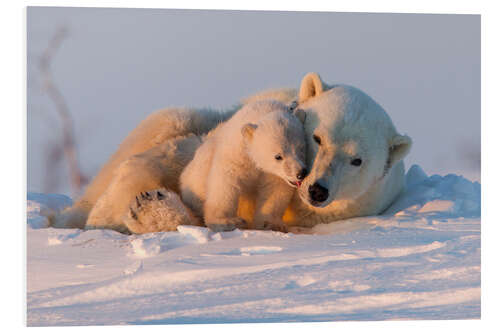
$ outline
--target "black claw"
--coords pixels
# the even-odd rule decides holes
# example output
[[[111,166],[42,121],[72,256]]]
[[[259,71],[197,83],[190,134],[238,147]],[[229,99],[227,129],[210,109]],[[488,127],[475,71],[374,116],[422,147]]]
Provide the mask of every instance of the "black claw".
[[[141,192],[141,197],[142,199],[146,199],[145,193],[143,192]]]
[[[162,200],[165,196],[159,191],[157,191],[157,196],[159,200]]]
[[[140,201],[138,197],[136,195],[136,199],[135,197],[136,201],[137,207],[141,207]]]
[[[130,210],[130,214],[133,219],[137,220],[138,218],[136,213],[131,209]]]

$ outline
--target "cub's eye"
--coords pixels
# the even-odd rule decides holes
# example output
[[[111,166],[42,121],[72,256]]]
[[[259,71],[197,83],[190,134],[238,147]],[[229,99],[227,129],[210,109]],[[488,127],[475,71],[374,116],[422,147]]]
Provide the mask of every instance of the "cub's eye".
[[[319,136],[315,135],[313,135],[313,138],[315,142],[319,145],[321,145],[321,140]]]
[[[276,154],[278,155],[275,155],[275,159],[279,161],[281,161],[283,159],[281,155],[280,154]]]
[[[352,160],[351,161],[351,165],[356,166],[360,166],[362,164],[362,160],[360,158],[356,158]]]

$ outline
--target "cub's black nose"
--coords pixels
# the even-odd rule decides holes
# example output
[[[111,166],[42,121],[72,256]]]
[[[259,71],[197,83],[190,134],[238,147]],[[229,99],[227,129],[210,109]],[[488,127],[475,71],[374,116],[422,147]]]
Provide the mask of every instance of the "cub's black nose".
[[[305,168],[301,170],[296,176],[298,180],[303,180],[307,175],[307,168],[306,170]]]
[[[309,186],[308,190],[310,198],[314,201],[317,202],[321,202],[325,201],[328,197],[328,189],[324,188],[324,187],[317,183],[313,183],[315,184]]]

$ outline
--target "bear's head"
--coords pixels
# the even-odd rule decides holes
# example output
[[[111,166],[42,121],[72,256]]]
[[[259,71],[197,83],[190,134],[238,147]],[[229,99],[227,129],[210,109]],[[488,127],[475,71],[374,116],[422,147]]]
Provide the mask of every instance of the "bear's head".
[[[283,104],[273,101],[262,103],[271,103],[274,110],[264,116],[256,123],[248,123],[243,126],[241,130],[249,157],[254,163],[257,168],[265,172],[273,174],[283,179],[290,185],[295,187],[299,187],[307,174],[306,163],[306,158],[305,135],[303,123],[305,119],[305,113],[301,110],[291,111]]]
[[[336,85],[328,86],[322,82],[318,74],[310,73],[303,78],[299,92],[298,107],[306,112],[305,128],[307,147],[307,165],[310,171],[299,190],[299,195],[303,202],[314,207],[325,207],[339,200],[355,200],[369,191],[376,182],[383,181],[394,165],[402,160],[410,150],[412,140],[407,136],[398,134],[390,118],[380,105],[359,89],[344,85]]]

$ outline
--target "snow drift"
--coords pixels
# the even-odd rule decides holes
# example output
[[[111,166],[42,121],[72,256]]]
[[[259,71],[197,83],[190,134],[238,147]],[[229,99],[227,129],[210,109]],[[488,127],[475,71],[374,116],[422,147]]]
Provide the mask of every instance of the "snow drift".
[[[267,322],[410,319],[463,319],[480,317],[480,184],[455,175],[429,177],[417,166],[412,166],[406,176],[407,190],[383,215],[358,218],[318,225],[306,234],[297,234],[250,230],[216,233],[200,227],[183,226],[174,232],[127,236],[110,230],[49,229],[47,215],[71,204],[71,199],[61,195],[28,193],[27,260],[27,317],[29,326],[72,325]]]

